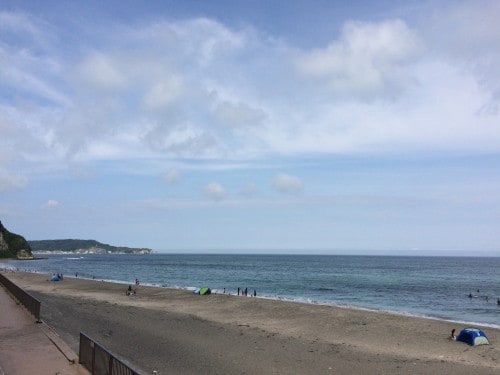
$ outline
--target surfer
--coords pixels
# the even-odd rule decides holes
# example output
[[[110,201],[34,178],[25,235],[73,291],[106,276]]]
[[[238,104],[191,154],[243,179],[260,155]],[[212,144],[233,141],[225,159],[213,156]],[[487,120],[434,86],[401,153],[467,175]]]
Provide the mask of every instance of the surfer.
[[[500,305],[500,298],[498,298],[497,301],[497,305]]]
[[[472,294],[470,293],[469,292],[468,298],[472,298]]]

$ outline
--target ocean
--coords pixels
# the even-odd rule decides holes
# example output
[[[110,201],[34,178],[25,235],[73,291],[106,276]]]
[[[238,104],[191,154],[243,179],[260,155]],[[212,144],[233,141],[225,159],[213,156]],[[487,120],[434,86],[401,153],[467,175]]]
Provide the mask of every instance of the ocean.
[[[213,292],[237,294],[237,289],[248,289],[248,295],[256,291],[258,298],[283,299],[308,303],[359,308],[453,321],[468,325],[482,325],[500,328],[500,306],[496,303],[500,295],[500,258],[371,256],[310,255],[153,254],[149,255],[128,255],[118,254],[96,255],[77,255],[60,254],[48,255],[47,259],[28,261],[0,261],[0,268],[12,268],[50,274],[61,273],[68,277],[78,277],[132,284],[137,277],[141,284],[192,290],[208,285]]]

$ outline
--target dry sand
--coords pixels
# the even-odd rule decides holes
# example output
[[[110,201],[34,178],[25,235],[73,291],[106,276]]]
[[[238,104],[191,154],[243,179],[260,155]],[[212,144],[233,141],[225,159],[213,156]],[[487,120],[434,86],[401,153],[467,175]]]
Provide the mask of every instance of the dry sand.
[[[98,281],[67,278],[61,282],[50,282],[48,275],[18,272],[6,274],[10,279],[42,301],[42,319],[56,330],[63,339],[77,352],[80,330],[146,373],[169,374],[448,374],[500,374],[500,329],[484,328],[492,344],[487,346],[473,347],[448,339],[452,328],[463,329],[464,325],[442,321],[367,311],[227,295],[196,296],[188,291],[140,286],[135,296],[125,296],[126,285]]]

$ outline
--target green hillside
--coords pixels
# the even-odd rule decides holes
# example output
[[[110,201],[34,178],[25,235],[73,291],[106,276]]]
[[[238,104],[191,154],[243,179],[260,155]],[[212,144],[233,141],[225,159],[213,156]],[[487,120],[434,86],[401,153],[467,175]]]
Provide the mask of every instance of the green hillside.
[[[86,252],[97,253],[126,253],[130,254],[137,253],[153,253],[153,250],[144,248],[119,247],[106,244],[93,240],[67,239],[57,239],[55,240],[38,240],[28,241],[31,247],[34,252],[78,252],[82,253]]]
[[[0,258],[11,258],[28,259],[32,259],[32,250],[29,244],[23,236],[13,233],[7,230],[0,221]]]

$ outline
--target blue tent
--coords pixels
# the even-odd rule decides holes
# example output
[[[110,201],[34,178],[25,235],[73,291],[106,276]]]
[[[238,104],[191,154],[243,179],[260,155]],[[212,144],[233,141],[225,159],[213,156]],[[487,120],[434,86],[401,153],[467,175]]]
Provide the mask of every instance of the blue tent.
[[[457,338],[457,340],[468,344],[472,346],[483,345],[488,345],[489,341],[487,337],[484,332],[476,328],[464,328],[460,333]]]
[[[59,276],[53,276],[51,279],[51,281],[60,281],[61,280]]]

